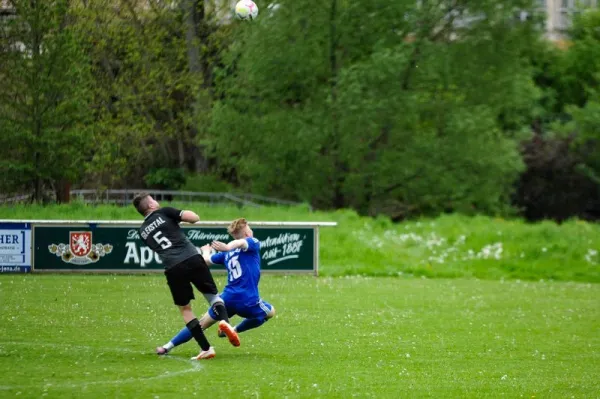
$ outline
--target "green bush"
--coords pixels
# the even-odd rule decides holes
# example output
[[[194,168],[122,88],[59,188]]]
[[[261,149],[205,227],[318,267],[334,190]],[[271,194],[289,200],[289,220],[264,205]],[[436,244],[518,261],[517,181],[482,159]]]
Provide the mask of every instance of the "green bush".
[[[187,174],[185,182],[181,188],[182,191],[207,192],[230,192],[234,191],[232,185],[224,181],[213,175],[195,174]]]
[[[156,168],[151,170],[144,176],[144,180],[147,185],[153,188],[169,190],[178,190],[185,182],[185,170],[181,168]]]

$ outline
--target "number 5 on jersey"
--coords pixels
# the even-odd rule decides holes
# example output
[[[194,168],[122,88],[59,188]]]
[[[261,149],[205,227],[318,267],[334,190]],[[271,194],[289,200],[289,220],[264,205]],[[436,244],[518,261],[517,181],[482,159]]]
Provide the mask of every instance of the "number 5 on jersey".
[[[232,281],[239,278],[242,274],[242,269],[240,264],[238,260],[238,256],[233,256],[235,257],[231,257],[227,263],[227,266],[230,272],[230,279],[228,280]]]
[[[161,231],[159,231],[153,235],[154,240],[160,245],[162,249],[166,249],[171,247],[172,243],[167,237],[163,236]]]

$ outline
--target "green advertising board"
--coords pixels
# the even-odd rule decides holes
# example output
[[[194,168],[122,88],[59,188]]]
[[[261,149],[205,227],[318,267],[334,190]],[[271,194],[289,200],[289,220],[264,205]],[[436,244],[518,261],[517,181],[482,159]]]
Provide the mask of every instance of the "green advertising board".
[[[139,223],[123,225],[86,222],[80,223],[33,224],[33,271],[40,271],[161,271],[163,267],[158,256],[142,242],[138,232]],[[285,226],[282,222],[280,226],[263,226],[252,224],[254,235],[261,243],[261,270],[266,271],[299,272],[312,272],[316,274],[318,269],[318,233],[316,225],[301,226],[297,223],[292,226]],[[182,225],[186,235],[197,248],[216,240],[226,242],[232,239],[228,234],[225,226],[205,226],[197,225]],[[223,266],[215,266],[215,270],[224,270]]]

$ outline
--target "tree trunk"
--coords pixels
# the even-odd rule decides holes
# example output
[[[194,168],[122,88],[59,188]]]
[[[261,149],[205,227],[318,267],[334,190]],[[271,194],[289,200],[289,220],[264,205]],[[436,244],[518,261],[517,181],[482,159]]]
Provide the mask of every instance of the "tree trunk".
[[[34,201],[40,204],[43,200],[43,182],[41,174],[41,158],[40,145],[42,132],[41,107],[41,96],[39,84],[39,78],[42,72],[40,65],[40,51],[41,45],[40,18],[37,0],[32,0],[31,5],[35,13],[33,26],[30,27],[32,34],[32,81],[32,106],[31,115],[32,119],[31,123],[33,136],[33,141],[30,147],[34,149]]]
[[[69,203],[70,201],[70,193],[71,183],[65,179],[61,179],[57,184],[55,189],[56,199],[58,203]]]
[[[201,87],[208,91],[208,103],[212,103],[212,97],[210,90],[212,83],[211,69],[207,57],[201,57],[200,52],[200,46],[208,47],[209,29],[205,20],[205,6],[203,0],[185,0],[182,5],[186,27],[186,42],[188,58],[188,67],[190,72],[195,75],[202,78],[202,83]],[[198,116],[203,109],[198,99],[194,102],[193,109],[193,123],[189,130],[191,142],[195,142],[199,135],[198,127],[193,124],[198,122]],[[194,157],[194,163],[196,172],[205,171],[207,162],[203,147],[197,145],[197,151],[191,151]]]
[[[43,184],[41,177],[38,172],[39,168],[40,154],[37,150],[34,156],[34,167],[35,171],[34,186],[34,201],[37,203],[41,203],[43,200]]]
[[[185,161],[185,147],[183,137],[182,139],[181,137],[177,139],[178,155],[178,164],[180,168],[186,167],[185,166],[186,162]]]
[[[194,0],[185,0],[182,4],[183,11],[185,16],[186,34],[186,40],[188,59],[188,64],[189,70],[193,73],[197,73],[202,72],[200,61],[200,55],[199,48],[196,42],[197,38],[197,25],[200,21],[197,20],[199,13],[203,18],[204,14],[204,6],[202,1]],[[197,8],[201,10],[197,14]]]
[[[330,80],[331,111],[332,133],[332,145],[333,149],[332,153],[334,161],[334,180],[333,207],[337,208],[341,208],[346,205],[342,187],[345,176],[346,170],[345,164],[340,160],[339,147],[340,139],[339,122],[337,110],[337,84],[338,74],[337,41],[337,28],[336,24],[337,12],[337,0],[331,0],[330,17],[330,44],[329,53],[330,71],[331,75]]]

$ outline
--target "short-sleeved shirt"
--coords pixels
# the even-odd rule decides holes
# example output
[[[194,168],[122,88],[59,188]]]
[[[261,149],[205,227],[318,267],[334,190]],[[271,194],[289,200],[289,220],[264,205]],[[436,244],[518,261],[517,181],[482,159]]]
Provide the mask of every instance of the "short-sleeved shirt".
[[[249,306],[257,303],[260,299],[259,291],[258,287],[260,279],[260,241],[252,237],[248,237],[246,240],[248,244],[248,248],[244,250],[239,248],[231,251],[218,253],[211,256],[211,262],[215,264],[221,264],[225,265],[228,275],[228,281],[223,291],[223,297],[227,297],[228,302],[229,300],[242,303]]]
[[[195,255],[198,255],[198,250],[185,235],[179,225],[183,211],[169,207],[165,207],[157,210],[147,215],[139,230],[140,237],[152,250],[158,254],[166,270],[178,264]]]

